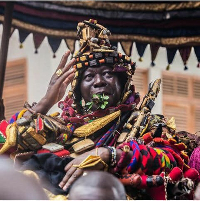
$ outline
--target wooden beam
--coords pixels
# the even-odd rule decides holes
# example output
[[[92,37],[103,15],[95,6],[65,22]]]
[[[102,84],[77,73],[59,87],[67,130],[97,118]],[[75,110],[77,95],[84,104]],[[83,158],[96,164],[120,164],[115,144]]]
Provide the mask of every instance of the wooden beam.
[[[0,120],[4,119],[4,106],[2,97],[3,93],[4,80],[5,76],[5,71],[6,67],[8,50],[10,34],[11,33],[12,17],[13,10],[14,6],[14,2],[6,2],[5,13],[4,15],[3,30],[1,42],[0,59]]]

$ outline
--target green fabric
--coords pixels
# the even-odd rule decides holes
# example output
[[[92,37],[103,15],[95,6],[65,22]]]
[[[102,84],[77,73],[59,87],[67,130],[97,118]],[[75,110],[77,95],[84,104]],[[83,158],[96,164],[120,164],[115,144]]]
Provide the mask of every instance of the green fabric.
[[[0,133],[0,143],[5,143],[6,139],[5,141],[5,138],[1,132]]]

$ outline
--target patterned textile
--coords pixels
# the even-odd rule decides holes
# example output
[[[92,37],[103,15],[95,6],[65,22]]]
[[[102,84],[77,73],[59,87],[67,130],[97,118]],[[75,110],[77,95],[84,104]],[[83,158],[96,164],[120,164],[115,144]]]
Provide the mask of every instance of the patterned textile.
[[[152,147],[145,145],[139,145],[136,141],[132,140],[129,142],[124,143],[121,145],[117,147],[121,149],[126,145],[128,145],[133,152],[133,155],[131,160],[128,166],[127,167],[127,171],[130,173],[134,173],[137,169],[134,168],[141,168],[141,169],[144,174],[154,174],[158,175],[162,172],[164,171],[164,172],[168,173],[175,167],[179,167],[182,171],[184,166],[184,161],[181,157],[181,152],[177,150],[172,146],[167,145],[157,146]],[[142,157],[140,162],[139,159],[140,155]],[[140,164],[138,167],[138,163]]]
[[[154,61],[156,57],[159,47],[166,47],[169,53],[175,47],[172,56],[168,56],[169,64],[171,59],[173,60],[176,50],[180,51],[184,64],[187,60],[187,58],[190,54],[191,48],[194,45],[197,58],[199,58],[199,50],[200,41],[199,37],[200,33],[199,26],[199,20],[200,14],[199,10],[200,6],[199,2],[163,2],[165,3],[139,2],[135,3],[131,2],[113,2],[71,1],[48,1],[44,2],[20,1],[14,1],[14,7],[12,24],[14,28],[19,30],[20,43],[23,43],[29,34],[33,32],[33,39],[36,50],[37,51],[46,36],[54,54],[58,49],[63,38],[64,39],[72,53],[74,53],[76,36],[76,30],[77,22],[87,19],[97,19],[100,23],[104,23],[112,33],[110,39],[113,45],[120,41],[122,47],[126,54],[130,56],[134,40],[140,57],[142,57],[147,46],[150,43],[152,56],[152,64],[155,65]],[[0,4],[0,22],[3,22],[6,2],[1,1]],[[180,46],[184,48],[178,48]]]
[[[9,121],[9,123],[12,123],[16,121],[18,116],[19,112],[18,112],[14,114]]]
[[[195,168],[196,169],[200,172],[200,147],[196,147],[198,148],[195,148],[190,157],[189,164],[189,165],[191,168]]]
[[[101,138],[96,144],[96,147],[98,147],[102,146],[105,141],[110,135],[113,131],[116,125],[115,123]]]

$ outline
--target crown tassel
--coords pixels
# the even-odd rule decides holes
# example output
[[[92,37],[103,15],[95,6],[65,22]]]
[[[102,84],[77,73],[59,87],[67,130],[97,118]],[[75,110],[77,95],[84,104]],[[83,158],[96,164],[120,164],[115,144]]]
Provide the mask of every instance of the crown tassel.
[[[156,65],[154,61],[152,61],[151,64],[152,68],[153,67]]]
[[[167,71],[169,71],[171,66],[170,65],[169,63],[166,68]]]
[[[141,63],[143,61],[143,57],[140,57],[139,60]]]
[[[22,49],[23,48],[23,44],[21,42],[19,48]]]

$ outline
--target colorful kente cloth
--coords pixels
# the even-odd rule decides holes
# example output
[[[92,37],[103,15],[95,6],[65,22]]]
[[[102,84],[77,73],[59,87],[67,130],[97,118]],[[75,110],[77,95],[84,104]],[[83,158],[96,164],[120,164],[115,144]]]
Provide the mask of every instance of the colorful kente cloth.
[[[139,168],[141,168],[142,172],[149,175],[149,174],[153,174],[158,175],[163,171],[167,173],[169,173],[173,167],[178,167],[182,169],[183,171],[183,161],[180,156],[180,152],[179,154],[178,152],[173,150],[173,147],[167,146],[166,148],[163,144],[162,147],[149,147],[145,145],[138,144],[135,140],[131,140],[130,142],[123,143],[123,144],[118,147],[118,148],[122,148],[123,146],[128,145],[133,152],[133,155],[131,160],[128,166],[127,165],[127,170],[130,174],[136,171],[136,164],[139,163],[139,156],[142,156],[141,164],[140,164]]]

